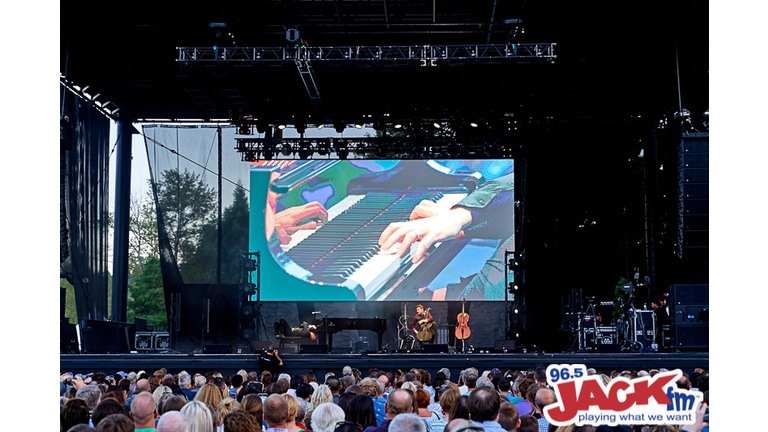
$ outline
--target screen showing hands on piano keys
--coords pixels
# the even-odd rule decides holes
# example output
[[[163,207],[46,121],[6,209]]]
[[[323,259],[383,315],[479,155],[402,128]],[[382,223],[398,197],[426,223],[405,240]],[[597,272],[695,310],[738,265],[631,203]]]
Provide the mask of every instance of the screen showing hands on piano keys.
[[[349,300],[393,301],[412,300],[503,300],[506,280],[505,251],[514,249],[514,162],[509,159],[499,160],[309,160],[258,162],[251,165],[251,192],[268,190],[263,209],[266,218],[251,218],[250,246],[269,248],[271,253],[261,259],[272,259],[280,265],[276,270],[263,265],[260,284],[263,296],[271,300],[327,300],[323,290],[330,292],[330,287],[343,287],[350,292]],[[269,176],[254,177],[253,173],[269,170]],[[252,212],[260,206],[252,201]]]

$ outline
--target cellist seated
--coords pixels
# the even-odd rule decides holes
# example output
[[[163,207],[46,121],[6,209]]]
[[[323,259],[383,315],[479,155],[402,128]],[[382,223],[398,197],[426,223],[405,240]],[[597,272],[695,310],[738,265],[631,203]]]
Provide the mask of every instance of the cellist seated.
[[[423,305],[416,305],[416,314],[411,323],[411,329],[416,338],[423,343],[431,343],[434,341],[436,334],[435,326],[433,318],[429,310],[425,311]],[[416,328],[417,323],[419,327],[418,332]]]

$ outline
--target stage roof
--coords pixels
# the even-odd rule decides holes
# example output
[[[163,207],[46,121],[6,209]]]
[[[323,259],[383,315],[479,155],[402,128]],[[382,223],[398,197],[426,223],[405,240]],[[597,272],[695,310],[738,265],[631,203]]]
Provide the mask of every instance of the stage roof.
[[[481,117],[513,112],[535,116],[610,117],[629,115],[657,115],[678,110],[680,103],[694,115],[708,109],[708,3],[669,1],[623,2],[612,1],[438,0],[331,0],[190,2],[141,0],[123,4],[87,0],[61,6],[61,72],[67,80],[101,94],[99,101],[111,101],[134,119],[194,119],[233,118],[244,114],[276,119],[319,115],[348,118],[388,113],[394,117],[462,115]],[[295,64],[289,61],[281,66],[216,64],[181,66],[177,47],[290,47],[286,37],[291,28],[299,32],[301,44],[308,47],[413,46],[555,43],[556,62],[537,61],[529,62],[441,62],[434,66],[312,62],[319,98],[312,99]]]

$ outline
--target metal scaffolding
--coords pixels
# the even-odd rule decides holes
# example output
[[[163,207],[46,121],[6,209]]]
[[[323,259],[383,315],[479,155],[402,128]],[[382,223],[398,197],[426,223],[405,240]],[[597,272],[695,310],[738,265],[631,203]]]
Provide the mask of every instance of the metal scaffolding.
[[[184,64],[199,63],[224,62],[235,65],[248,66],[255,63],[261,63],[269,65],[282,65],[286,62],[340,62],[379,62],[389,64],[418,62],[421,66],[434,66],[459,61],[463,63],[474,61],[484,64],[496,64],[509,60],[524,62],[538,60],[554,63],[556,56],[553,52],[557,43],[527,43],[525,44],[486,44],[450,45],[384,46],[310,47],[306,46],[290,47],[178,47],[178,61]]]

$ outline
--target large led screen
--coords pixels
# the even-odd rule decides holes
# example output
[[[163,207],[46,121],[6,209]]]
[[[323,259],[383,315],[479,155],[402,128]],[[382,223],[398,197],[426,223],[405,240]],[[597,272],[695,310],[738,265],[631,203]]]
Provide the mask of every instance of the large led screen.
[[[500,160],[304,160],[255,162],[251,166],[251,207],[249,247],[260,252],[260,270],[258,277],[262,300],[300,301],[304,300],[437,301],[445,300],[504,301],[505,284],[509,279],[505,264],[505,252],[514,250],[514,165],[512,160]]]

